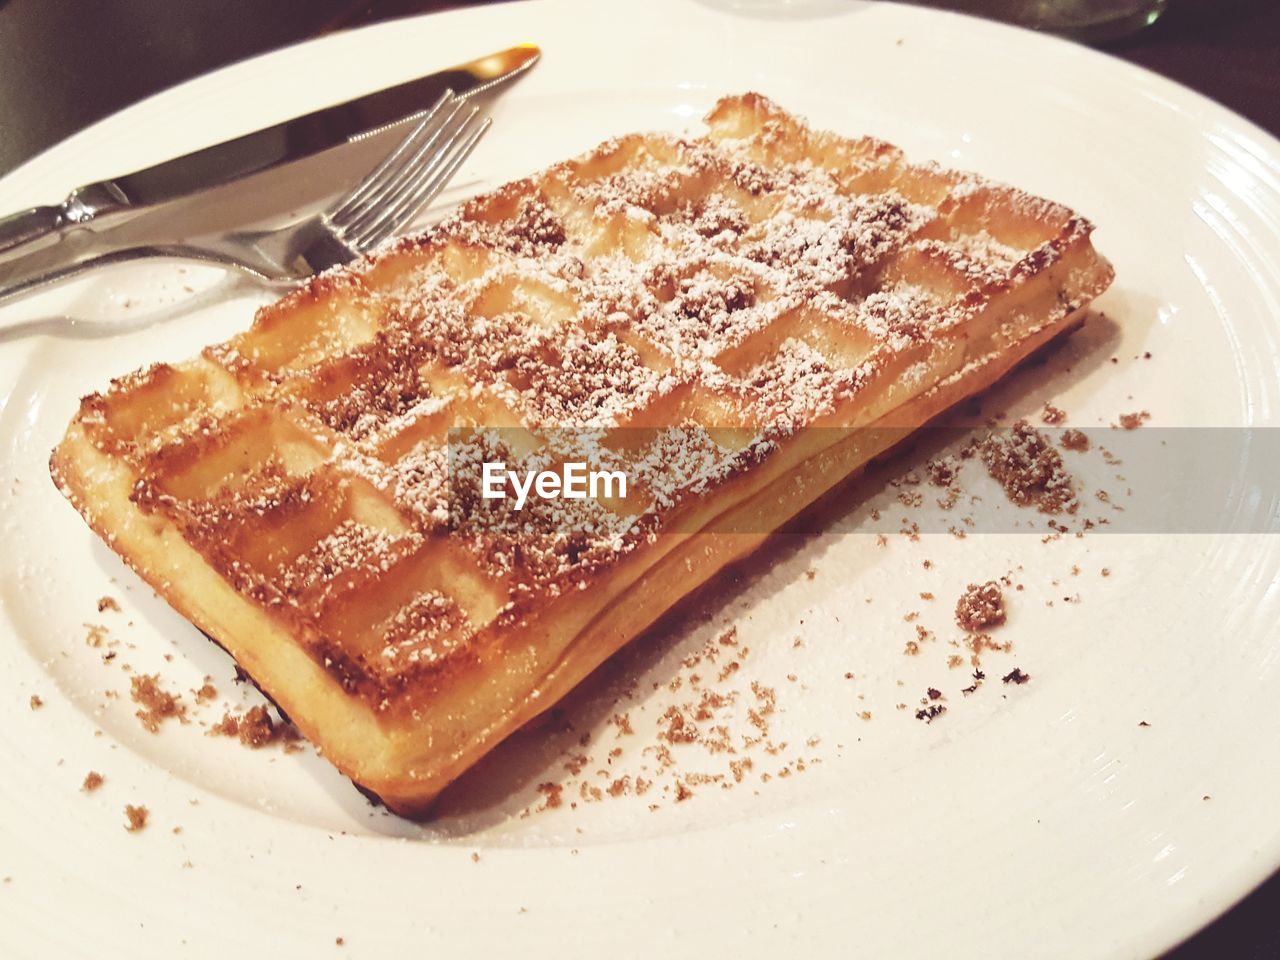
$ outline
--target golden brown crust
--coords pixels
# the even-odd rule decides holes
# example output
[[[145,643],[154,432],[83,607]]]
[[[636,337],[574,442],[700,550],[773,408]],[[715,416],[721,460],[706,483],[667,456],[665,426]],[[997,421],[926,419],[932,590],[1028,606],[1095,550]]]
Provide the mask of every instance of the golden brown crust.
[[[957,399],[981,389],[1073,319],[1110,282],[1110,269],[1091,249],[1088,223],[1063,207],[970,176],[908,164],[894,146],[812,131],[761,96],[721,100],[702,140],[631,136],[475,199],[434,231],[310,283],[259,313],[251,330],[183,365],[155,365],[86,400],[51,461],[55,481],[98,533],[183,614],[220,642],[343,771],[403,813],[423,813],[436,793],[521,722],[550,705],[676,599],[744,553],[840,479]],[[627,498],[531,503],[524,512],[494,509],[477,496],[478,465],[486,458],[551,468],[577,455],[631,476]]]

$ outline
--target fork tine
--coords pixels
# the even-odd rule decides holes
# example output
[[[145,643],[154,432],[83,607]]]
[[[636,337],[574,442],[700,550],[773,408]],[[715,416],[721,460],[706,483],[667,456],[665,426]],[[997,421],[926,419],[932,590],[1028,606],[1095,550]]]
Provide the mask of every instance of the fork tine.
[[[401,146],[405,148],[395,162],[375,178],[371,178],[361,196],[353,203],[346,203],[326,216],[330,224],[339,234],[351,232],[385,206],[389,197],[396,195],[406,178],[413,176],[423,158],[439,152],[441,139],[451,137],[464,101],[453,97],[439,112],[431,116],[427,124],[404,141]]]
[[[455,134],[458,126],[465,121],[463,100],[455,98],[441,113],[433,124],[429,136],[418,141],[408,155],[402,158],[395,169],[382,177],[376,189],[367,195],[357,207],[344,215],[345,222],[336,222],[336,226],[345,233],[359,234],[372,218],[376,218],[392,199],[398,195],[407,181],[415,177],[424,162],[430,163],[435,156],[441,153]]]
[[[471,153],[491,125],[491,119],[479,115],[478,109],[473,109],[463,126],[440,154],[422,168],[419,174],[381,215],[362,230],[356,242],[365,250],[380,243],[402,226],[412,220],[424,206],[436,197]]]
[[[358,234],[358,242],[365,247],[373,246],[420,208],[423,200],[433,188],[441,172],[448,168],[460,145],[466,143],[474,131],[477,111],[473,110],[464,123],[434,156],[430,157],[415,171],[413,176],[394,197],[390,198],[376,217],[365,222]]]
[[[484,117],[473,120],[465,137],[446,161],[436,169],[435,174],[400,204],[392,217],[366,237],[365,242],[371,247],[380,243],[403,226],[413,221],[416,216],[440,194],[473,151],[480,140],[492,125],[492,119]]]
[[[377,167],[363,178],[355,187],[339,200],[328,214],[331,221],[339,221],[351,215],[353,208],[361,203],[382,181],[411,149],[415,150],[429,130],[436,127],[443,108],[455,100],[453,89],[446,89],[431,108],[423,115],[413,129]]]
[[[394,189],[385,193],[381,206],[368,217],[362,219],[356,232],[363,237],[379,227],[389,216],[393,216],[405,198],[415,193],[420,185],[437,169],[446,162],[457,142],[464,137],[469,125],[479,113],[479,107],[471,106],[466,112],[455,118],[456,122],[441,131],[441,138],[431,153],[422,155],[416,164],[408,167]]]
[[[465,111],[463,101],[455,101],[431,137],[416,148],[410,157],[402,162],[393,176],[384,179],[379,190],[367,197],[357,212],[346,218],[346,222],[337,222],[333,224],[344,236],[358,236],[366,233],[372,224],[381,220],[384,212],[396,203],[418,178],[424,165],[431,166],[438,162],[457,136],[459,131],[478,110],[474,105]]]

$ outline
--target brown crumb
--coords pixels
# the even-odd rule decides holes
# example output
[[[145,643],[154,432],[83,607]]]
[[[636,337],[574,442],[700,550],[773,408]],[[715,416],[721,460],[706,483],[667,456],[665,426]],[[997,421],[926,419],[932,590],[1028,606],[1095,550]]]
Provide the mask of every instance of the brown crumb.
[[[301,739],[301,735],[293,725],[284,721],[274,722],[266,706],[257,705],[238,716],[230,711],[226,712],[221,720],[210,728],[208,735],[238,738],[241,743],[253,749],[258,749],[280,741],[288,747]]]
[[[211,701],[217,698],[218,694],[217,690],[207,678],[201,687],[193,691],[193,695],[196,703],[203,704]]]
[[[104,612],[109,610],[117,612],[121,609],[118,602],[113,597],[103,595],[97,602],[96,606],[99,613]]]
[[[686,723],[685,719],[677,707],[671,706],[663,715],[662,719],[668,723],[667,728],[658,734],[659,738],[671,743],[694,743],[698,737],[698,730],[691,724]]]
[[[926,464],[926,471],[931,484],[940,487],[949,487],[956,478],[959,467],[956,461],[949,456],[937,459],[931,459]]]
[[[1119,419],[1120,425],[1126,430],[1133,430],[1139,428],[1146,421],[1150,419],[1151,415],[1148,411],[1143,410],[1135,413],[1122,414]]]
[[[988,628],[1005,623],[1007,615],[1000,585],[995,581],[989,581],[983,585],[969,584],[967,590],[958,600],[955,611],[956,622],[969,633],[979,633]]]
[[[470,858],[473,863],[479,863],[481,858],[478,851],[474,851],[470,854]]]
[[[335,939],[335,944],[340,947],[345,944],[345,939],[341,936],[337,936]]]
[[[32,693],[29,700],[29,708],[33,711],[40,709],[44,706],[44,702],[40,696]]]
[[[1065,449],[1080,452],[1084,452],[1088,451],[1090,444],[1089,438],[1083,431],[1076,429],[1068,429],[1062,432],[1060,439],[1060,445]]]
[[[139,832],[145,828],[148,822],[149,814],[147,807],[140,805],[126,805],[124,809],[127,820],[126,830],[129,832]]]
[[[1047,425],[1056,426],[1066,422],[1067,416],[1065,412],[1049,403],[1045,403],[1041,415],[1041,421]]]
[[[1150,727],[1151,725],[1148,721],[1143,720],[1138,723],[1138,727]]]
[[[90,771],[86,776],[82,784],[82,791],[90,793],[96,791],[101,787],[105,779],[101,774],[95,771]]]
[[[946,713],[947,709],[945,705],[935,703],[917,710],[915,715],[916,719],[924,721],[926,723],[932,723],[933,720]]]
[[[150,733],[157,733],[162,723],[167,719],[176,718],[185,723],[186,709],[179,695],[171,694],[160,687],[158,674],[143,674],[134,676],[131,680],[131,699],[141,707],[135,714]]]
[[[1006,674],[1001,678],[1003,683],[1007,684],[1012,683],[1019,685],[1026,684],[1032,677],[1019,668],[1015,667],[1013,670]]]
[[[544,797],[544,803],[545,807],[550,809],[560,807],[563,802],[562,796],[563,790],[562,786],[553,782],[548,781],[538,784],[537,789]]]
[[[1050,444],[1046,436],[1022,419],[1014,423],[1007,435],[992,433],[978,443],[978,450],[989,473],[1001,486],[1011,501],[1020,506],[1034,506],[1045,514],[1075,513],[1079,506],[1073,478],[1066,469],[1060,454]]]

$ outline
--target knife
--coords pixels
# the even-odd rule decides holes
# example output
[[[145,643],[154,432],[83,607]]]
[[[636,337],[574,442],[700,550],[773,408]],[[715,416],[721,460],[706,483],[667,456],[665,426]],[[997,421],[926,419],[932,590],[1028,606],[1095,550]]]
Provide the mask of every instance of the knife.
[[[465,63],[271,126],[132,173],[79,187],[59,205],[37,207],[0,219],[0,261],[7,261],[51,245],[73,231],[123,213],[145,209],[249,177],[336,146],[368,138],[388,128],[421,117],[444,90],[450,89],[460,97],[474,97],[528,71],[541,56],[538,46],[523,44]]]

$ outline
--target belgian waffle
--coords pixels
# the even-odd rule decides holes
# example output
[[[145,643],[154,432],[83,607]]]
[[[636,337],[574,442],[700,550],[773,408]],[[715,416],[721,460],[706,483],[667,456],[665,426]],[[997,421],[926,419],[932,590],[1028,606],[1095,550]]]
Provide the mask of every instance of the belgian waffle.
[[[891,144],[816,131],[759,95],[721,99],[700,138],[630,135],[473,200],[436,228],[322,277],[258,312],[251,329],[183,364],[151,366],[85,399],[51,461],[55,482],[96,531],[171,604],[226,649],[336,766],[399,813],[421,817],[441,790],[514,729],[547,708],[666,609],[908,431],[993,381],[1074,322],[1113,275],[1090,243],[1091,224],[1060,205],[969,175],[911,163]],[[625,496],[531,502],[522,512],[476,496],[476,470],[487,458],[559,469],[570,450],[590,448],[593,461],[621,468],[632,480]]]

